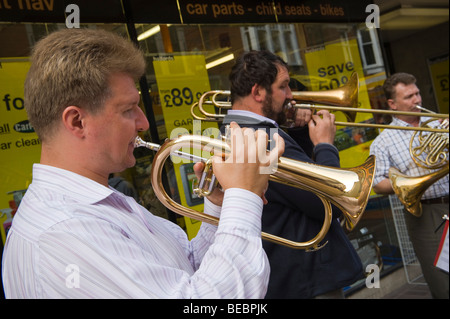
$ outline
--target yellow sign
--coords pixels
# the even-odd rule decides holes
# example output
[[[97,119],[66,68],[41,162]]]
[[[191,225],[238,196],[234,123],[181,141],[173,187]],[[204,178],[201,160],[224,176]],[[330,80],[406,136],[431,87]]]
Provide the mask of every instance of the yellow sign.
[[[314,78],[316,81],[311,81],[312,91],[335,89],[342,86],[348,82],[352,73],[357,71],[359,78],[359,92],[358,107],[370,108],[370,103],[364,79],[364,73],[356,39],[345,41],[335,42],[309,50],[305,55],[309,76]],[[360,122],[372,117],[369,113],[358,113],[355,122]],[[336,112],[336,121],[346,121],[346,117],[340,112]]]
[[[41,143],[33,129],[28,121],[26,112],[24,108],[23,87],[25,78],[29,68],[30,64],[26,58],[8,58],[6,59],[0,59],[0,182],[0,209],[10,208],[15,194],[26,190],[31,182],[32,176],[32,167],[33,163],[39,162],[40,157]]]
[[[348,82],[352,73],[357,72],[359,79],[359,88],[358,107],[369,109],[371,108],[369,95],[363,68],[356,39],[335,42],[308,50],[305,54],[308,72],[315,81],[311,81],[313,91],[335,89],[342,86]],[[373,140],[378,134],[378,129],[373,129],[350,127],[338,127],[335,140],[335,144],[340,152],[340,165],[345,168],[357,166],[364,162],[369,155],[370,151],[370,145]],[[368,122],[372,121],[372,115],[369,113],[357,113],[355,122]],[[343,112],[334,112],[336,117],[336,121],[349,121]]]
[[[180,135],[188,134],[205,135],[212,137],[219,137],[219,131],[216,123],[211,123],[194,121],[191,115],[191,105],[198,101],[203,93],[210,90],[209,78],[206,69],[205,58],[201,55],[188,55],[186,56],[162,56],[154,57],[153,61],[161,105],[168,137],[175,138]],[[197,197],[192,191],[192,184],[195,177],[192,168],[193,164],[178,158],[172,157],[180,197],[181,205],[200,211],[203,211],[203,200]],[[193,238],[197,233],[201,223],[192,219],[185,217],[186,227],[189,238]]]
[[[439,113],[448,114],[449,112],[449,90],[450,86],[449,77],[449,58],[448,53],[444,55],[429,60],[429,67],[433,83],[433,86],[439,110]]]
[[[39,161],[40,155],[40,141],[28,121],[26,112],[24,108],[23,87],[24,81],[30,65],[27,58],[2,58],[0,61],[0,182],[0,230],[3,243],[6,237],[6,233],[14,213],[23,195],[32,179],[32,164]]]
[[[357,71],[359,78],[359,92],[358,107],[366,108],[370,108],[370,101],[358,47],[356,39],[335,42],[319,47],[314,48],[305,53],[306,61],[309,75],[316,81],[311,81],[313,91],[335,89],[342,86],[348,82],[352,73]],[[352,167],[356,159],[360,164],[368,157],[369,153],[370,142],[378,133],[372,132],[362,128],[342,127],[338,127],[335,144],[341,152],[341,167]],[[355,122],[363,122],[371,119],[373,115],[366,113],[357,113]],[[336,121],[343,121],[348,122],[348,120],[343,112],[335,112],[336,117]]]

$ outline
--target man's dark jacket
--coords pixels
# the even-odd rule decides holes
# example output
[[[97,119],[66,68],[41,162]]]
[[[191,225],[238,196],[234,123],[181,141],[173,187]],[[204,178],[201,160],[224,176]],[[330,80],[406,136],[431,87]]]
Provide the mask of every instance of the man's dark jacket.
[[[263,246],[270,260],[271,271],[268,290],[266,298],[309,298],[350,285],[363,276],[361,261],[337,219],[342,214],[337,208],[333,206],[333,220],[330,228],[324,240],[329,242],[321,249],[314,252],[307,252],[290,248],[263,240]],[[268,204],[264,206],[262,221],[262,231],[299,242],[308,241],[315,237],[323,225],[324,213],[324,208],[320,199],[313,193],[278,183],[270,181],[266,196]],[[289,135],[281,129],[277,130],[274,124],[239,115],[227,115],[220,130],[224,133],[224,126],[233,121],[237,122],[241,127],[261,128],[266,130],[271,140],[274,132],[278,132],[285,140],[285,153],[281,156],[305,162],[313,162],[317,164],[336,167],[340,167],[338,150],[334,146],[327,144],[319,144],[314,148],[309,138],[308,129],[289,130]]]

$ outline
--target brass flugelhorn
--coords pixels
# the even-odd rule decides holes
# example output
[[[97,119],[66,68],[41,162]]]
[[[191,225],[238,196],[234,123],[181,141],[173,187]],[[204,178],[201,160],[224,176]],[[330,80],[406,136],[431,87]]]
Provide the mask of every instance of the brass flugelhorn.
[[[362,216],[368,201],[372,185],[375,166],[375,156],[369,156],[365,163],[358,167],[346,169],[325,166],[298,161],[282,157],[279,158],[276,171],[269,176],[270,180],[310,191],[317,195],[323,203],[325,211],[324,221],[321,229],[314,238],[305,242],[297,242],[271,234],[263,232],[262,238],[291,248],[312,251],[319,249],[326,243],[321,244],[329,229],[332,219],[332,204],[336,205],[343,213],[346,220],[346,227],[350,230],[354,228]],[[220,150],[224,156],[231,151],[226,141],[197,135],[184,135],[174,139],[168,140],[162,145],[145,142],[137,136],[134,147],[146,147],[157,151],[152,164],[151,179],[155,194],[164,206],[178,214],[215,225],[219,224],[219,219],[204,213],[183,206],[173,200],[164,189],[162,182],[163,166],[169,156],[174,155],[190,158],[190,154],[179,152],[180,148],[191,149],[199,149],[206,152],[213,150]],[[206,170],[212,166],[205,165]]]

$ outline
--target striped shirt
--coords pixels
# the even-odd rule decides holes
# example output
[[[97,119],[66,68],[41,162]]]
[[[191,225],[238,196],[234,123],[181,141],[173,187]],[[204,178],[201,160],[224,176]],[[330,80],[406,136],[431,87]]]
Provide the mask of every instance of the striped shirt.
[[[189,242],[184,231],[177,225],[167,220],[153,215],[132,198],[72,172],[36,163],[33,168],[33,181],[23,198],[8,235],[3,258],[3,281],[6,298],[261,298],[265,296],[270,269],[261,241],[261,223],[262,199],[254,193],[239,189],[227,189],[222,209],[205,200],[205,212],[220,217],[219,227],[203,223],[196,237]]]
[[[373,184],[375,185],[389,177],[389,168],[394,167],[404,174],[411,176],[420,176],[427,175],[437,170],[431,170],[420,167],[415,164],[410,154],[410,141],[415,131],[407,130],[385,129],[377,137],[370,146],[370,154],[376,155],[376,170]],[[449,194],[449,174],[436,182],[427,189],[421,199],[428,199],[446,196]],[[406,127],[411,125],[394,117],[390,125]],[[413,147],[419,147],[420,143],[417,135],[413,142]],[[439,121],[433,121],[427,125],[434,128],[439,125]],[[420,124],[430,119],[427,117],[421,117]],[[425,159],[426,153],[420,158]]]

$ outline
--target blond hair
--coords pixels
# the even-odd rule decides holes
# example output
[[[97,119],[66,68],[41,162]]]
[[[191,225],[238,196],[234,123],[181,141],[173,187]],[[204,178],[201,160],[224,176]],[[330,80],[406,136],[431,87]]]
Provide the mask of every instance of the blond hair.
[[[39,137],[43,141],[54,133],[61,118],[62,113],[67,106],[74,105],[94,113],[102,108],[105,100],[109,97],[108,82],[111,75],[117,73],[125,73],[132,77],[135,81],[145,73],[145,60],[141,51],[130,41],[116,34],[102,30],[84,29],[64,29],[53,33],[40,40],[33,49],[31,57],[31,66],[26,79],[24,88],[25,106],[29,120]]]

